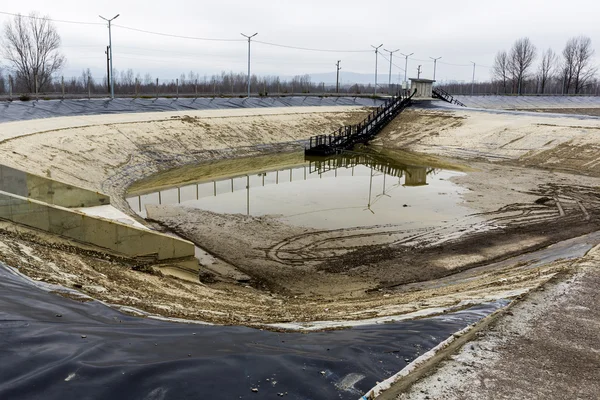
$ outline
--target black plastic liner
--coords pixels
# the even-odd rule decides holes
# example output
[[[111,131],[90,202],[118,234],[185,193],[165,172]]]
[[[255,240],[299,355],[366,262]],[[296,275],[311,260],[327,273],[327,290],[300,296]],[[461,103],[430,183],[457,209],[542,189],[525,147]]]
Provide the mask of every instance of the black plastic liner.
[[[309,106],[368,106],[375,107],[381,105],[384,101],[374,99],[358,97],[324,97],[312,96],[296,97],[250,98],[191,98],[169,99],[165,98],[153,99],[117,99],[51,100],[0,102],[0,122],[16,121],[65,116],[90,115],[149,112],[193,110],[243,108],[288,107]]]
[[[0,264],[0,399],[219,399],[264,398],[313,399],[356,399],[380,381],[396,373],[410,361],[459,330],[487,315],[504,304],[500,302],[475,307],[468,310],[433,318],[315,333],[279,333],[242,327],[214,326],[179,323],[128,316],[95,301],[84,303],[66,298],[35,286],[29,281]],[[356,385],[343,385],[341,381],[357,381]]]

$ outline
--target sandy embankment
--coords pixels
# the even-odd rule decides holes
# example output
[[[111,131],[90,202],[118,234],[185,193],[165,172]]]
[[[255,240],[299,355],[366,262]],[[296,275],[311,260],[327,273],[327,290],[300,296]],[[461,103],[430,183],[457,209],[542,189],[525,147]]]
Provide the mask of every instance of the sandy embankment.
[[[510,116],[477,112],[408,110],[385,130],[374,145],[413,150],[433,155],[467,159],[477,169],[456,181],[471,189],[463,200],[489,221],[500,222],[503,230],[469,236],[463,241],[447,236],[445,244],[427,248],[394,246],[345,255],[329,265],[320,265],[317,274],[308,267],[301,275],[314,277],[303,285],[310,288],[296,292],[265,284],[269,290],[262,290],[261,279],[252,287],[221,282],[208,285],[193,284],[136,271],[120,260],[101,260],[93,254],[79,255],[62,242],[53,247],[7,233],[0,237],[3,260],[34,277],[81,288],[85,292],[112,303],[127,305],[166,315],[226,323],[246,323],[362,319],[407,313],[434,307],[447,307],[513,295],[535,286],[563,268],[560,264],[547,264],[531,268],[521,265],[495,270],[482,269],[467,278],[435,285],[443,276],[532,248],[598,228],[598,154],[587,153],[574,159],[565,156],[566,145],[583,150],[600,142],[598,121],[558,118]],[[359,109],[304,109],[230,110],[92,117],[5,124],[1,128],[0,154],[8,165],[109,194],[117,206],[129,211],[123,197],[128,186],[159,171],[190,164],[297,149],[292,142],[358,120],[365,114]],[[214,231],[213,251],[223,253],[245,240],[252,252],[252,240],[244,232],[260,232],[266,222],[241,217],[214,216],[197,220],[200,236]],[[523,168],[533,166],[569,171],[580,166],[587,177]],[[297,279],[300,268],[286,268],[278,281]],[[432,284],[403,289],[403,284],[429,278]],[[263,281],[279,271],[276,264],[262,275]],[[270,248],[277,248],[279,232],[269,239]],[[322,281],[324,290],[310,292],[311,285]],[[536,205],[541,196],[550,199]],[[426,163],[441,162],[433,158]]]
[[[362,119],[367,111],[360,107],[290,107],[282,108],[216,110],[67,117],[5,123],[0,125],[0,154],[4,164],[110,195],[114,204],[121,208],[128,208],[122,198],[126,188],[134,182],[160,171],[184,165],[209,161],[236,156],[250,156],[267,152],[280,151],[300,148],[294,141],[305,139],[312,135],[329,132],[346,123],[352,123]]]

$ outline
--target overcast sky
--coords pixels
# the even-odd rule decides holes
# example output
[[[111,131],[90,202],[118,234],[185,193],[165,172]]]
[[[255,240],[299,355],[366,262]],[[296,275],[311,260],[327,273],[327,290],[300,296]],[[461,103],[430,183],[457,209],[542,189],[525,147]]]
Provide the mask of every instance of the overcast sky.
[[[415,76],[418,64],[422,65],[423,77],[432,77],[433,63],[428,57],[441,57],[437,70],[437,80],[471,80],[472,68],[470,61],[477,63],[476,80],[489,79],[489,68],[498,49],[508,49],[516,38],[528,36],[540,51],[550,47],[559,53],[568,37],[579,35],[590,36],[595,49],[600,53],[600,0],[514,0],[492,1],[487,0],[371,1],[359,0],[219,0],[211,1],[159,0],[107,0],[92,2],[77,0],[30,0],[25,1],[3,1],[0,5],[0,12],[27,14],[31,11],[38,11],[54,19],[97,23],[102,21],[97,15],[108,17],[121,14],[114,24],[144,30],[184,36],[244,40],[240,32],[251,34],[258,32],[256,40],[277,44],[309,48],[339,50],[372,50],[370,45],[384,44],[383,49],[400,50],[394,57],[393,75],[396,82],[403,75],[404,59],[399,53],[414,53],[408,63],[408,76]],[[137,32],[114,26],[112,33],[115,70],[132,68],[143,76],[146,72],[164,79],[173,79],[192,70],[203,76],[224,71],[245,72],[247,67],[247,41],[217,42],[166,37]],[[337,59],[342,61],[342,81],[344,72],[373,73],[375,66],[375,52],[338,53],[295,50],[258,43],[252,43],[252,71],[257,74],[291,76],[299,74],[334,72]],[[63,72],[65,76],[79,76],[83,68],[90,68],[94,76],[101,78],[106,72],[105,48],[108,43],[108,29],[102,25],[82,25],[56,22],[68,63]],[[379,74],[388,74],[389,62],[379,57]],[[0,22],[2,26],[11,17],[0,13]]]

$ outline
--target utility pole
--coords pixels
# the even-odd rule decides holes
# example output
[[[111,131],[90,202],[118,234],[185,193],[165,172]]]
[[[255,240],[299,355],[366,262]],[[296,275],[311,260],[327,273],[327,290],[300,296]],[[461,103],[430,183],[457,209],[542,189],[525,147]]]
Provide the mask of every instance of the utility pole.
[[[242,33],[241,35],[247,38],[248,40],[248,90],[247,97],[250,98],[250,94],[251,74],[250,76],[251,72],[250,66],[251,66],[250,62],[251,58],[250,59],[251,53],[251,41],[252,37],[256,36],[258,33],[249,36]]]
[[[474,93],[474,89],[475,77],[476,63],[471,61],[471,62],[473,65],[473,69],[472,86],[471,94],[473,97]]]
[[[434,82],[436,78],[436,66],[437,60],[441,59],[443,57],[432,58],[434,57],[428,57],[434,61],[434,67],[433,78]]]
[[[421,67],[423,66],[419,65],[418,64],[417,73],[418,71],[417,79],[421,78],[420,77],[421,71]]]
[[[338,60],[336,64],[336,94],[339,93],[339,72],[341,69],[340,64],[341,60]]]
[[[374,92],[374,96],[376,95],[377,91],[377,78],[378,70],[377,66],[378,58],[378,49],[384,45],[382,44],[378,45],[380,46],[375,46],[371,45],[375,50],[375,61],[376,59],[375,66],[375,79]]]
[[[398,49],[392,51],[385,49],[383,50],[386,51],[390,54],[389,79],[388,88],[390,90],[391,90],[392,74],[392,63],[393,53],[394,53],[400,50]]]
[[[105,54],[106,54],[107,66],[107,91],[110,95],[110,86],[111,88],[110,79],[111,75],[110,66],[109,47],[110,46],[107,46]]]
[[[414,53],[407,54],[399,53],[404,56],[405,56],[405,69],[404,82],[407,82],[407,67],[408,57],[413,55]]]
[[[117,18],[118,18],[120,14],[117,14],[116,16],[111,19],[108,19],[101,16],[100,17],[108,22],[109,34],[109,48],[110,70],[110,91],[111,99],[114,99],[114,87],[113,66],[112,46],[111,33],[111,22]]]

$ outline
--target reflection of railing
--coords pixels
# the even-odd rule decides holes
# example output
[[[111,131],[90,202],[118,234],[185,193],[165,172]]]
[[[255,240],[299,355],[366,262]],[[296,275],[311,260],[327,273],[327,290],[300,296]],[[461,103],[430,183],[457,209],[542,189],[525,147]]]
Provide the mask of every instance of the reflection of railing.
[[[405,186],[417,186],[426,185],[426,176],[435,171],[431,168],[408,166],[381,160],[369,154],[347,152],[342,156],[310,161],[308,165],[291,167],[287,169],[256,173],[252,175],[241,175],[225,179],[197,183],[160,190],[156,192],[133,196],[126,198],[132,209],[145,218],[145,205],[154,204],[179,204],[242,190],[246,190],[246,213],[250,215],[250,189],[263,186],[311,179],[309,175],[317,173],[319,177],[323,177],[327,172],[332,172],[331,177],[338,178],[338,170],[351,169],[351,176],[355,176],[354,167],[363,166],[370,168],[369,207],[371,203],[371,186],[374,173],[379,172],[383,175],[383,195],[386,195],[386,176],[398,177],[398,185],[401,185],[400,178],[405,177]],[[227,187],[224,192],[224,183]]]
[[[417,179],[412,175],[422,170],[419,174],[428,175],[436,170],[435,169],[422,167],[400,163],[396,160],[374,151],[357,152],[349,151],[343,151],[342,153],[324,158],[318,157],[305,156],[305,160],[309,162],[309,173],[323,173],[333,169],[344,168],[350,168],[359,165],[364,165],[387,175],[398,177],[407,176],[407,181],[414,182]],[[405,184],[410,185],[408,182]]]
[[[233,192],[239,190],[249,190],[251,185],[251,178],[260,180],[253,185],[262,186],[270,184],[277,184],[287,182],[288,178],[291,183],[298,174],[294,174],[295,171],[302,172],[302,179],[306,180],[308,176],[307,166],[296,166],[287,169],[261,172],[251,175],[241,175],[223,179],[210,181],[205,181],[168,188],[149,193],[142,194],[128,197],[127,200],[130,206],[141,216],[145,217],[143,206],[147,204],[180,204],[187,201],[199,200],[201,198],[217,196],[224,193],[218,189],[218,185],[226,182],[230,182],[227,192]],[[166,199],[171,192],[177,192],[172,194],[173,200]],[[267,176],[271,177],[272,183],[266,180]]]
[[[407,166],[399,164],[395,165],[389,162],[379,160],[371,155],[364,153],[355,153],[346,151],[339,155],[326,158],[318,157],[306,157],[306,160],[309,161],[309,169],[310,173],[322,173],[333,169],[342,168],[350,168],[359,165],[364,165],[372,168],[387,175],[398,177],[402,177]]]
[[[327,156],[351,149],[355,145],[361,143],[366,143],[372,139],[392,120],[403,110],[411,104],[411,100],[416,90],[409,96],[403,96],[400,94],[389,99],[381,106],[376,108],[365,120],[355,125],[340,127],[338,131],[328,135],[320,135],[314,136],[309,139],[309,145],[305,150],[305,154],[311,156]]]

